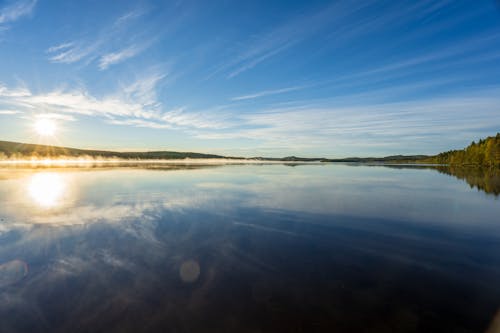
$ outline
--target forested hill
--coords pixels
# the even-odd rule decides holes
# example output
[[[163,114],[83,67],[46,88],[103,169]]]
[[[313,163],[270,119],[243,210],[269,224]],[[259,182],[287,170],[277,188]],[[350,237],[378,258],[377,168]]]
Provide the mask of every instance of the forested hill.
[[[500,166],[500,132],[496,136],[488,137],[477,142],[472,142],[467,148],[460,150],[453,150],[441,153],[428,159],[423,160],[423,162],[454,165],[470,165],[493,166]]]
[[[0,159],[5,158],[46,157],[52,158],[63,157],[83,157],[131,159],[178,159],[191,158],[196,159],[205,158],[215,158],[219,159],[227,157],[218,155],[198,153],[188,152],[162,151],[142,152],[120,152],[78,149],[62,147],[42,145],[20,143],[4,141],[0,141]]]

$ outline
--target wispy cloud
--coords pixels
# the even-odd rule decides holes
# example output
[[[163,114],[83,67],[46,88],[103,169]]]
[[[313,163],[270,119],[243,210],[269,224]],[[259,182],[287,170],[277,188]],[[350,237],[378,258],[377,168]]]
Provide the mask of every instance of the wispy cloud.
[[[0,115],[12,115],[21,113],[21,111],[13,110],[0,110]]]
[[[467,95],[435,98],[403,102],[380,103],[338,106],[329,105],[305,104],[287,108],[274,108],[241,115],[237,122],[239,126],[223,131],[198,131],[196,135],[201,139],[226,140],[244,139],[253,141],[252,146],[258,149],[273,149],[277,151],[306,152],[311,149],[327,152],[333,149],[344,156],[350,153],[369,154],[374,152],[397,153],[402,151],[418,153],[436,153],[443,149],[462,146],[463,137],[477,137],[500,126],[500,113],[498,113],[499,94],[497,90],[484,90],[478,94],[471,93]],[[419,151],[414,151],[410,148],[416,139],[419,143]],[[461,136],[454,136],[454,133],[461,133]]]
[[[218,129],[230,126],[226,119],[219,114],[218,118],[211,117],[209,112],[191,112],[182,107],[171,109],[165,109],[158,99],[157,94],[158,85],[168,75],[158,72],[153,72],[127,84],[123,85],[114,93],[99,97],[93,95],[87,90],[83,88],[73,89],[63,89],[42,93],[35,93],[25,88],[10,88],[0,85],[0,110],[14,110],[18,113],[48,117],[61,120],[74,120],[73,116],[88,116],[100,118],[110,123],[140,127],[190,129],[188,128],[211,129]]]
[[[230,100],[235,101],[246,100],[258,98],[273,95],[281,94],[294,91],[300,90],[305,88],[305,86],[296,86],[292,87],[278,89],[261,91],[256,93],[234,97]]]
[[[357,77],[373,75],[379,75],[390,72],[400,72],[405,69],[410,68],[414,68],[423,65],[431,66],[433,63],[445,67],[457,61],[461,63],[468,61],[472,55],[472,61],[478,53],[484,56],[484,50],[492,45],[490,43],[497,43],[500,39],[500,33],[497,32],[493,33],[488,32],[482,35],[452,43],[448,45],[441,45],[434,49],[422,54],[409,57],[400,61],[394,62],[348,76],[346,79],[352,79]]]
[[[7,97],[7,98],[11,97],[15,98],[16,97],[29,96],[31,93],[27,88],[23,87],[17,87],[13,89],[11,89],[5,86],[0,83],[0,96]]]
[[[111,24],[98,31],[92,38],[87,38],[65,42],[48,48],[46,52],[49,54],[49,60],[52,62],[69,64],[84,61],[88,64],[98,59],[98,66],[100,70],[105,70],[111,66],[132,58],[144,51],[153,44],[154,39],[149,38],[146,42],[138,43],[133,40],[140,38],[144,39],[140,32],[131,33],[130,30],[135,20],[145,14],[145,10],[136,10],[127,13],[119,17]],[[121,41],[118,49],[113,49],[114,41],[119,39]],[[124,49],[123,44],[129,44]]]
[[[101,70],[105,70],[110,66],[124,61],[135,56],[141,52],[145,48],[138,45],[132,45],[124,49],[118,51],[105,54],[101,57],[99,61],[99,65],[98,65]]]
[[[0,9],[0,25],[16,21],[21,18],[27,16],[31,15],[35,7],[37,0],[24,1],[23,0],[17,1],[5,6]]]
[[[428,18],[454,4],[451,0],[436,1],[426,0],[411,4],[404,2],[388,6],[382,5],[376,1],[370,0],[368,1],[336,2],[330,5],[286,21],[249,38],[242,43],[238,39],[236,51],[224,54],[222,62],[214,67],[208,76],[210,78],[217,74],[223,74],[228,78],[233,78],[272,58],[301,45],[309,39],[328,30],[328,36],[325,40],[325,46],[316,52],[333,52],[349,47],[359,48],[356,43],[366,43],[366,39],[373,35],[413,22],[420,28],[411,30],[401,37],[388,41],[386,48],[393,47],[398,43],[408,42],[408,38],[413,39],[427,35],[435,34],[445,28],[450,29],[462,20],[467,19],[464,15],[445,21],[429,22],[424,29],[417,23],[424,18]],[[470,17],[479,14],[479,10],[474,13],[466,13]],[[380,13],[380,6],[384,6],[384,12]],[[430,61],[433,59],[421,59],[421,61]]]
[[[115,26],[119,26],[127,23],[144,15],[147,11],[143,8],[139,8],[137,9],[136,9],[126,13],[115,20],[114,24]]]
[[[157,87],[167,75],[156,72],[124,85],[113,94],[98,97],[83,89],[59,90],[43,93],[35,93],[25,88],[8,88],[0,85],[0,110],[13,111],[26,115],[42,113],[61,120],[72,120],[79,116],[91,116],[116,125],[175,130],[180,130],[190,137],[206,140],[243,140],[251,142],[256,151],[294,152],[299,153],[310,149],[327,154],[334,147],[339,155],[355,152],[359,154],[371,154],[375,152],[396,153],[403,151],[410,153],[432,153],[452,147],[461,147],[463,137],[478,137],[500,126],[500,114],[498,110],[500,91],[496,88],[463,94],[428,98],[402,102],[374,102],[366,103],[365,98],[347,98],[345,102],[329,100],[298,104],[287,107],[262,107],[249,113],[241,113],[231,109],[206,109],[198,111],[182,107],[167,109],[158,101]],[[397,91],[387,87],[387,91],[378,91],[373,94],[393,95]],[[413,140],[419,141],[419,151],[411,151]],[[455,133],[461,133],[460,137],[453,139]],[[409,91],[416,86],[408,86]],[[445,142],[438,138],[447,138]]]
[[[49,60],[56,63],[64,63],[68,64],[77,62],[83,59],[89,57],[91,61],[97,56],[92,54],[105,42],[102,40],[98,40],[94,42],[89,44],[81,42],[76,41],[63,43],[59,45],[53,46],[47,49],[47,53],[52,54],[49,56]]]
[[[340,22],[362,8],[369,6],[374,1],[363,1],[365,2],[345,3],[339,2],[316,10],[310,13],[289,20],[257,36],[253,36],[240,47],[235,54],[231,54],[224,58],[224,63],[217,66],[211,72],[208,77],[212,76],[219,73],[226,73],[226,78],[233,78],[255,67],[261,63],[286,51],[293,47],[298,45],[328,26]]]
[[[41,119],[61,120],[64,121],[76,121],[76,119],[74,116],[65,114],[51,113],[44,113],[40,114],[36,114],[34,118]]]
[[[35,93],[25,88],[14,88],[10,89],[4,86],[0,86],[0,107],[4,106],[10,109],[22,111],[29,113],[39,113],[64,115],[73,114],[77,115],[98,116],[110,119],[116,117],[151,118],[159,112],[160,103],[156,102],[156,97],[155,93],[156,85],[164,75],[157,75],[140,78],[129,85],[125,92],[120,90],[115,93],[101,97],[94,96],[89,92],[82,88],[67,90],[57,90],[45,93]]]
[[[52,53],[64,50],[66,50],[74,46],[74,43],[70,42],[66,43],[64,43],[59,45],[53,46],[48,49],[47,48],[47,52]]]
[[[161,106],[157,99],[157,95],[156,88],[161,81],[167,77],[167,74],[160,72],[153,72],[129,84],[122,87],[123,94],[128,101],[136,101],[140,103],[144,106],[155,107]]]
[[[183,130],[187,135],[204,140],[250,140],[255,151],[284,152],[306,152],[311,149],[327,154],[334,147],[337,154],[345,156],[354,152],[359,154],[396,153],[403,151],[410,153],[432,153],[455,146],[460,148],[462,137],[475,137],[491,128],[500,127],[499,98],[499,90],[482,91],[458,97],[454,96],[411,101],[337,106],[331,105],[305,104],[282,108],[268,108],[249,113],[194,111],[183,108],[165,110],[157,100],[155,90],[163,75],[152,75],[127,85],[122,92],[98,98],[82,90],[58,91],[42,94],[37,94],[21,89],[3,89],[0,93],[0,108],[28,114],[42,110],[60,120],[72,120],[73,116],[81,115],[99,117],[105,121],[116,125],[175,130]],[[413,140],[419,140],[418,152],[411,149]],[[447,138],[448,142],[439,145],[443,140],[436,138]],[[454,133],[462,134],[453,140]]]

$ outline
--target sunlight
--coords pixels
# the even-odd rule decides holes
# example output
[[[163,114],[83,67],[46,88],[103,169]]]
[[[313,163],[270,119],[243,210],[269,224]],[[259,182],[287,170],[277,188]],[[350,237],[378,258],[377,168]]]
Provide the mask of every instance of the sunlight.
[[[34,128],[37,134],[41,136],[53,136],[55,133],[57,129],[55,122],[53,120],[45,118],[40,118],[35,121]]]
[[[43,208],[52,208],[61,204],[64,195],[66,191],[66,185],[62,176],[56,173],[46,172],[42,173],[38,173],[32,176],[29,182],[28,189],[29,194],[33,201],[39,206]]]

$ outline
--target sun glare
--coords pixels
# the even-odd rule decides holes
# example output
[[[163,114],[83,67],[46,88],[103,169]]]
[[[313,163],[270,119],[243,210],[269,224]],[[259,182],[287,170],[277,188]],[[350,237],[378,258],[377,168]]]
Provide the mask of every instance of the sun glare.
[[[64,195],[66,191],[66,186],[64,180],[60,174],[48,172],[50,173],[38,173],[32,176],[29,182],[28,189],[29,194],[33,201],[39,206],[43,208],[52,208],[61,204]]]
[[[42,136],[53,136],[55,133],[57,128],[55,123],[53,120],[45,118],[39,118],[41,119],[37,119],[34,125],[34,126],[36,133]]]

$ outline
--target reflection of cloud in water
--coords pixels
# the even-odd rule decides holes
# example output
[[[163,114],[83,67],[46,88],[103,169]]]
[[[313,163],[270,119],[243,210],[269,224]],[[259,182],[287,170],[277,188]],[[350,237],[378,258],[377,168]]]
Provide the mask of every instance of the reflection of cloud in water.
[[[105,222],[112,223],[120,221],[126,218],[138,218],[143,216],[144,212],[152,208],[153,206],[149,204],[118,204],[120,205],[101,206],[93,205],[74,207],[65,211],[47,215],[33,216],[32,221],[39,224],[68,225],[73,225],[86,224],[96,222]]]
[[[233,222],[234,225],[241,226],[249,228],[253,228],[258,229],[265,231],[279,233],[296,237],[306,237],[306,235],[298,233],[280,229],[263,226],[261,225],[253,224],[238,222]]]
[[[129,271],[133,269],[133,264],[122,258],[121,258],[114,254],[108,249],[98,251],[89,253],[91,257],[82,256],[82,254],[64,256],[51,264],[50,269],[47,273],[53,277],[61,277],[81,274],[83,271],[94,271],[96,266],[104,266],[108,268],[121,269]]]
[[[340,166],[303,166],[299,168],[283,170],[283,166],[234,166],[192,171],[156,171],[126,169],[60,173],[44,172],[31,175],[30,198],[39,198],[38,206],[54,206],[49,209],[32,209],[25,203],[26,193],[15,202],[4,201],[0,206],[2,213],[12,216],[0,225],[0,232],[5,232],[20,225],[46,224],[57,225],[83,225],[96,222],[123,223],[122,227],[127,228],[126,220],[138,220],[149,223],[165,212],[187,213],[198,210],[231,212],[240,207],[331,214],[343,214],[370,217],[382,214],[385,218],[447,223],[451,221],[455,224],[470,221],[476,210],[472,208],[491,204],[474,197],[459,194],[465,189],[436,173],[431,173],[424,170],[400,170],[394,169]],[[3,191],[0,187],[0,195],[10,199],[8,186]],[[48,184],[57,185],[45,196],[43,192]],[[11,186],[23,181],[17,177],[11,181]],[[438,190],[428,184],[440,184]],[[457,195],[449,197],[449,190]],[[63,200],[64,206],[58,206]],[[458,212],[455,207],[462,207]]]
[[[290,172],[281,174],[266,170],[253,174],[251,181],[219,181],[212,179],[196,184],[197,190],[210,192],[217,196],[233,193],[233,205],[259,209],[266,209],[329,214],[343,214],[352,216],[367,217],[377,216],[395,220],[413,221],[442,224],[466,225],[477,220],[478,207],[490,212],[495,203],[491,201],[484,201],[481,197],[469,195],[467,188],[429,170],[422,170],[411,168],[389,169],[382,167],[361,166],[357,168],[342,165],[328,166],[303,166]],[[484,223],[491,220],[485,218]],[[479,225],[474,223],[475,229]]]
[[[492,272],[495,263],[477,261],[483,266],[477,267],[475,260],[488,250],[465,241],[461,238],[443,244],[444,233],[421,235],[422,231],[392,224],[381,230],[384,221],[343,219],[354,228],[329,228],[313,223],[336,216],[300,215],[291,210],[279,212],[265,208],[241,207],[256,194],[239,188],[226,192],[214,191],[199,193],[192,186],[177,193],[180,200],[169,201],[172,191],[159,195],[156,190],[153,201],[133,204],[132,197],[123,196],[120,200],[111,200],[117,209],[113,223],[94,223],[97,214],[113,214],[110,209],[107,213],[97,211],[109,205],[109,201],[88,203],[84,210],[75,210],[75,215],[87,215],[88,225],[52,228],[46,225],[36,226],[25,233],[46,230],[50,237],[44,240],[43,233],[15,246],[29,256],[24,260],[39,264],[21,286],[0,293],[0,303],[8,297],[19,302],[17,318],[25,318],[27,322],[35,322],[42,317],[47,320],[47,327],[63,332],[88,324],[108,332],[139,331],[146,326],[152,331],[243,332],[255,323],[277,323],[257,330],[267,332],[290,331],[307,323],[323,325],[319,327],[305,326],[304,331],[334,331],[330,325],[337,323],[348,331],[363,332],[356,326],[361,320],[368,327],[383,325],[378,331],[415,331],[415,326],[430,320],[419,309],[424,303],[427,313],[438,313],[440,302],[433,298],[451,299],[449,292],[465,292],[464,300],[470,295],[471,289],[437,288],[432,282],[435,277],[457,269],[461,272]],[[468,308],[449,303],[458,323],[448,323],[452,330],[474,314],[468,313]],[[11,327],[18,328],[19,322],[5,314],[12,313],[13,304],[1,303],[0,312]],[[470,275],[454,275],[454,280],[472,281]],[[450,269],[450,249],[454,249],[453,258],[460,260]],[[413,307],[407,301],[421,298],[422,302]],[[4,247],[0,247],[0,256],[10,252]],[[405,260],[395,259],[389,255],[396,254]],[[440,272],[434,267],[444,267]],[[236,195],[242,192],[250,196]]]
[[[37,323],[41,317],[47,327],[35,327],[34,331],[73,331],[83,323],[92,323],[103,331],[139,331],[146,326],[152,331],[225,331],[240,332],[253,327],[257,331],[291,331],[298,327],[306,331],[333,331],[331,324],[336,321],[355,332],[358,323],[384,331],[415,331],[415,325],[430,323],[426,313],[436,313],[447,306],[451,309],[442,315],[451,331],[473,318],[484,320],[483,315],[470,311],[470,297],[478,298],[478,309],[490,306],[498,292],[497,243],[491,228],[484,238],[476,238],[474,233],[448,232],[457,225],[444,224],[457,217],[466,221],[471,213],[492,222],[488,213],[499,211],[489,199],[460,192],[462,184],[448,183],[449,177],[424,171],[312,166],[284,170],[282,166],[264,167],[230,167],[186,173],[133,170],[64,174],[79,194],[64,209],[34,210],[24,209],[31,199],[25,195],[11,201],[10,192],[30,178],[0,182],[0,212],[6,219],[1,237],[0,258],[21,258],[30,264],[30,276],[19,283],[27,271],[18,259],[0,266],[0,283],[4,285],[0,293],[0,332],[6,327],[14,331],[26,322]],[[403,215],[413,218],[433,217],[438,220],[444,215],[442,229],[385,220]],[[265,330],[251,325],[264,322],[277,324]],[[325,325],[321,327],[301,327],[305,323]],[[352,218],[356,215],[372,215],[370,219]],[[21,223],[30,228],[14,230]],[[457,211],[447,217],[450,207]],[[436,214],[436,205],[445,212]],[[199,327],[211,322],[213,327]]]
[[[47,273],[53,277],[72,275],[80,274],[83,269],[86,268],[87,264],[82,258],[74,256],[66,256],[52,263],[51,268]]]
[[[16,259],[2,264],[0,266],[0,287],[8,286],[19,281],[25,277],[28,273],[28,267],[26,263],[20,260]]]

